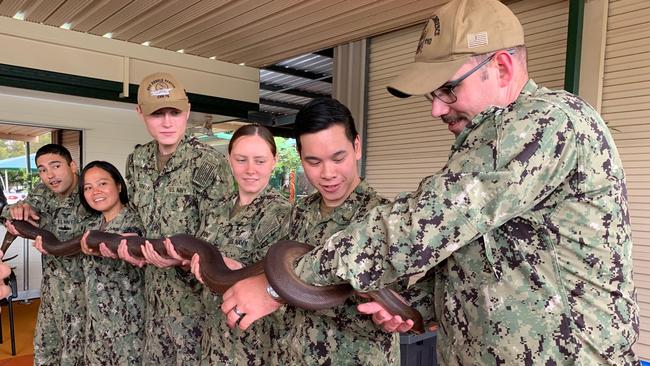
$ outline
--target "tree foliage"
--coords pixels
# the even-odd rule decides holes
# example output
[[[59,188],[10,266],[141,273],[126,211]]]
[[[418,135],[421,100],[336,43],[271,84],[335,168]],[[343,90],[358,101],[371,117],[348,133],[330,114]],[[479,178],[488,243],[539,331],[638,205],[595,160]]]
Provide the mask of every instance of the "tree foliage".
[[[301,166],[300,158],[298,154],[296,149],[295,140],[279,137],[274,137],[278,151],[278,162],[276,166],[276,170],[284,172],[288,172],[292,170],[297,171]]]
[[[4,189],[16,188],[20,189],[24,189],[30,186],[30,181],[32,185],[38,181],[38,174],[28,174],[26,168],[22,169],[13,169],[5,171],[1,171],[3,183],[7,177],[9,182],[9,187],[1,187]],[[26,143],[22,141],[0,139],[0,160],[10,158],[24,156],[26,153]],[[46,134],[39,136],[38,142],[34,142],[30,143],[30,153],[33,154],[42,146],[51,142],[51,134],[47,132]]]
[[[26,143],[22,141],[0,139],[0,160],[9,158],[14,157],[22,156],[26,154]],[[51,135],[52,134],[49,133],[39,136],[38,142],[34,142],[30,143],[30,152],[34,153],[42,146],[51,142]]]

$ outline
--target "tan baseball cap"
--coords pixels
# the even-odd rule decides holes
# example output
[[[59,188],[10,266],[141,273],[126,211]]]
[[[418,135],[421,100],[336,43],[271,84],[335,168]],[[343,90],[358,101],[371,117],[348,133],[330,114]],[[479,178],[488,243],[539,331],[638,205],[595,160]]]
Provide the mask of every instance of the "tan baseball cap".
[[[141,81],[138,91],[138,104],[144,114],[149,115],[159,109],[168,107],[177,109],[186,112],[190,108],[187,95],[183,86],[172,74],[162,72],[158,72],[147,76]]]
[[[424,95],[441,86],[451,78],[470,57],[524,44],[524,33],[521,23],[508,7],[497,0],[453,0],[440,8],[428,21],[420,38],[413,63],[387,87],[388,91],[395,96],[403,98],[413,95]]]

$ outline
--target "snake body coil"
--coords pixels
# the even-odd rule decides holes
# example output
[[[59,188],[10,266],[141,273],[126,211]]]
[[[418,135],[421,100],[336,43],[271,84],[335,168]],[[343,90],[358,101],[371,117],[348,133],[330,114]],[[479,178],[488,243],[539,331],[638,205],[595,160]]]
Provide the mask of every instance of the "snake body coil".
[[[199,254],[201,273],[204,282],[212,291],[222,294],[230,287],[240,280],[266,272],[266,276],[273,287],[285,301],[295,306],[310,310],[327,309],[341,304],[355,292],[349,284],[320,287],[304,284],[294,273],[293,264],[296,259],[312,249],[309,245],[293,241],[281,241],[271,246],[264,260],[237,270],[230,270],[226,265],[217,247],[207,242],[186,234],[177,234],[169,238],[180,256],[189,260],[195,254]],[[129,236],[92,230],[86,239],[89,249],[98,250],[100,243],[105,243],[110,250],[116,252],[122,240],[126,240],[129,254],[137,258],[143,258],[141,247],[147,240],[151,243],[155,251],[162,255],[167,255],[163,239],[147,239],[136,236]],[[11,222],[22,237],[34,240],[38,236],[42,237],[43,247],[49,254],[60,256],[74,255],[81,252],[80,236],[61,242],[51,232],[37,227],[26,221],[16,220]],[[391,313],[399,315],[404,319],[412,319],[415,323],[413,330],[419,333],[425,331],[420,313],[403,302],[389,290],[383,289],[378,291],[368,293],[372,299],[380,303]],[[1,246],[4,252],[16,237],[8,232]]]

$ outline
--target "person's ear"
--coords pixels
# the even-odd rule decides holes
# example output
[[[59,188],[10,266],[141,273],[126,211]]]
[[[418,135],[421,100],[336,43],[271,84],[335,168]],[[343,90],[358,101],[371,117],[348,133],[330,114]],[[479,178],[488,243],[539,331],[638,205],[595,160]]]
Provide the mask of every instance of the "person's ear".
[[[497,65],[498,79],[499,87],[507,87],[514,78],[515,70],[516,65],[515,64],[514,56],[505,50],[501,50],[496,52],[494,59]]]
[[[355,159],[360,161],[362,153],[361,148],[361,144],[359,135],[358,134],[355,138],[353,146],[354,147],[355,155]]]
[[[144,114],[142,110],[139,105],[136,105],[136,111],[144,123]]]
[[[278,156],[277,154],[273,156],[272,169],[271,168],[272,172],[275,168],[277,164],[278,160]]]

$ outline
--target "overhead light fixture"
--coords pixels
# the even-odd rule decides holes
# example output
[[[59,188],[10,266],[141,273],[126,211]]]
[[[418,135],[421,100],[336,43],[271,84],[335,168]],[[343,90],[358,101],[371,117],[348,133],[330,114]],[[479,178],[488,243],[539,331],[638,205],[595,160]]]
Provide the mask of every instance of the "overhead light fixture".
[[[209,57],[209,59],[214,60],[216,60],[216,56],[211,56],[213,57]]]
[[[243,66],[247,65],[243,62],[238,64],[241,66]]]
[[[72,26],[71,22],[68,22],[64,23],[64,24],[60,26],[60,28],[69,30],[70,28],[71,30],[71,24]]]
[[[109,33],[105,33],[102,37],[111,39],[113,35],[113,33],[111,32],[107,32]]]
[[[151,41],[146,41],[140,44],[144,46],[149,46],[151,45]]]
[[[25,13],[22,11],[18,11],[13,17],[13,19],[22,20],[24,20],[25,16]]]
[[[175,52],[181,53],[185,53],[185,50],[184,49],[180,49]]]

